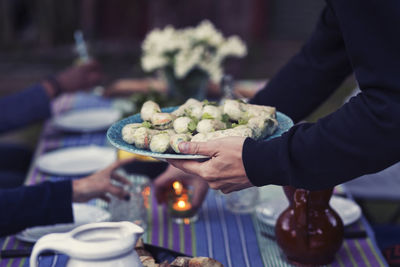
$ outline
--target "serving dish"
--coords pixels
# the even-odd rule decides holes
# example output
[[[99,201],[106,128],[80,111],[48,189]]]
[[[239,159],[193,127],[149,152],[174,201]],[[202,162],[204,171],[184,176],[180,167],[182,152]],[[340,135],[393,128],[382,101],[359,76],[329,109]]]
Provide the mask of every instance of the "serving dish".
[[[119,149],[129,152],[141,155],[163,160],[168,159],[201,159],[208,158],[208,156],[200,155],[187,154],[165,153],[158,153],[150,151],[151,150],[140,149],[133,145],[126,143],[122,138],[121,132],[123,127],[127,124],[134,123],[140,123],[144,121],[141,118],[140,113],[136,114],[116,122],[108,129],[107,134],[107,138],[111,144]],[[274,133],[266,138],[265,140],[269,140],[281,135],[293,126],[292,120],[286,115],[280,112],[277,112],[277,116],[278,126]],[[177,109],[177,107],[170,107],[166,108],[162,108],[162,112],[169,113]]]

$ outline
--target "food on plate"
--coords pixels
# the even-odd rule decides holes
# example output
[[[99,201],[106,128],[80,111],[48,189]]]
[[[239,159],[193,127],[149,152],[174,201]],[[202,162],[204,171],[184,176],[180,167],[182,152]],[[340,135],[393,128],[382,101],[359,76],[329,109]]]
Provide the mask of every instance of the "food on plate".
[[[154,114],[162,112],[158,104],[152,101],[146,101],[143,105],[141,109],[141,117],[143,120],[144,121],[150,121]]]
[[[228,115],[230,119],[235,120],[237,121],[243,117],[244,117],[244,110],[242,110],[243,106],[240,102],[235,100],[231,100],[227,99],[228,100],[225,100],[222,106],[222,110],[223,114],[227,114]]]
[[[195,99],[190,98],[182,105],[176,110],[172,112],[173,115],[177,117],[184,116],[188,116],[196,119],[200,119],[202,117],[203,113],[203,103]]]
[[[176,257],[170,264],[166,261],[161,263],[157,263],[157,261],[150,252],[146,250],[145,245],[142,239],[140,237],[135,246],[135,250],[139,256],[141,262],[144,267],[224,267],[221,263],[211,258],[205,257],[186,257],[182,256]]]
[[[190,132],[190,128],[193,124],[195,128],[195,121],[189,117],[183,116],[175,119],[173,123],[173,127],[176,132],[178,134]]]
[[[134,142],[134,133],[138,128],[142,127],[142,123],[130,123],[132,124],[128,124],[123,127],[121,132],[122,134],[122,139],[129,144],[133,144]]]
[[[201,133],[205,133],[212,132],[224,129],[226,128],[226,124],[223,122],[219,120],[215,119],[204,119],[200,121],[199,121],[196,128],[197,132]]]
[[[171,128],[171,127],[173,123],[173,116],[169,113],[155,113],[151,118],[151,122],[152,126],[156,129],[163,130]]]
[[[133,138],[135,146],[141,149],[148,149],[150,144],[151,139],[154,134],[154,131],[148,128],[144,127],[139,127],[141,128],[136,129],[133,134]]]
[[[262,139],[272,134],[275,130],[277,126],[277,121],[274,119],[268,119],[268,117],[259,116],[248,119],[248,122],[247,126],[251,129],[253,130],[253,134],[254,134],[253,138],[258,139]]]
[[[206,105],[203,107],[202,114],[202,118],[214,119],[215,120],[221,121],[222,119],[222,112],[220,108],[216,106],[210,105]]]
[[[223,265],[219,262],[211,258],[205,257],[196,257],[192,258],[188,257],[178,257],[169,265],[172,267],[219,267],[223,267]]]
[[[170,137],[170,144],[171,148],[177,153],[180,153],[179,147],[179,143],[184,142],[190,141],[191,137],[190,135],[186,134],[175,134]]]
[[[150,143],[150,149],[152,152],[163,153],[164,153],[169,150],[170,146],[170,135],[166,132],[161,132],[163,133],[159,133],[153,136]]]
[[[204,142],[224,137],[236,136],[249,137],[257,140],[262,139],[272,134],[276,129],[278,125],[276,118],[276,109],[273,107],[248,104],[238,100],[233,100],[227,99],[220,105],[209,102],[206,100],[202,102],[194,99],[188,99],[185,103],[172,112],[168,113],[162,112],[158,104],[152,101],[148,101],[143,104],[140,113],[143,123],[133,123],[125,125],[121,131],[122,138],[126,143],[134,145],[140,149],[150,149],[152,152],[161,153],[171,152],[180,153],[178,146],[180,142],[187,141],[200,142]]]
[[[234,128],[223,130],[205,133],[199,133],[193,136],[192,140],[190,141],[197,142],[206,142],[212,140],[213,140],[224,137],[232,137],[236,136],[240,137],[249,137],[253,138],[254,136],[252,129],[251,129],[245,125],[241,125]]]

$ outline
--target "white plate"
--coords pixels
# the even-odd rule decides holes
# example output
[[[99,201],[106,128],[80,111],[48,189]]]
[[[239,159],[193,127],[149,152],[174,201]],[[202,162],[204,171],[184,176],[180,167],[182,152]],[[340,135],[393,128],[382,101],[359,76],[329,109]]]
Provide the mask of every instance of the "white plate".
[[[258,219],[263,222],[271,226],[275,226],[277,220],[282,211],[288,207],[288,201],[283,193],[273,198],[266,200],[261,203],[257,205],[255,212]],[[332,196],[330,203],[331,207],[338,213],[342,220],[345,226],[349,225],[353,223],[359,219],[361,215],[361,210],[357,203],[351,200],[336,196]]]
[[[70,147],[57,150],[41,155],[36,162],[36,166],[42,171],[50,174],[59,175],[80,175],[89,174],[106,167],[116,160],[116,152],[114,148],[110,147],[102,147],[93,145],[93,146]]]
[[[25,230],[17,234],[16,237],[20,240],[27,242],[35,242],[41,237],[47,234],[54,233],[59,233],[66,232],[70,231],[76,227],[84,224],[98,222],[110,221],[111,216],[110,213],[98,207],[91,205],[86,204],[74,203],[72,207],[73,209],[74,223],[60,224],[51,225],[47,226],[39,226],[25,229]]]
[[[67,131],[80,132],[86,132],[104,130],[108,128],[111,124],[120,119],[121,115],[121,111],[111,108],[91,108],[89,109],[75,110],[56,116],[53,120],[54,125],[59,128]]]

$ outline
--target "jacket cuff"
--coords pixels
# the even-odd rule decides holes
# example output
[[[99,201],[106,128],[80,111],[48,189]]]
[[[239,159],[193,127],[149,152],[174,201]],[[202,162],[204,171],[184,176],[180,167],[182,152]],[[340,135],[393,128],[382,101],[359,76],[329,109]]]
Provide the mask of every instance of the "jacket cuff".
[[[285,180],[284,170],[282,170],[279,160],[279,138],[275,138],[267,141],[256,141],[250,138],[246,138],[243,147],[242,158],[246,173],[248,178],[252,184],[258,187],[271,184],[278,185],[288,185],[290,182]]]
[[[71,180],[64,180],[66,181],[49,182],[51,185],[51,193],[52,197],[49,199],[52,201],[52,205],[50,205],[50,210],[48,211],[49,217],[49,223],[66,223],[73,222],[74,218],[73,219],[72,202],[72,184]]]

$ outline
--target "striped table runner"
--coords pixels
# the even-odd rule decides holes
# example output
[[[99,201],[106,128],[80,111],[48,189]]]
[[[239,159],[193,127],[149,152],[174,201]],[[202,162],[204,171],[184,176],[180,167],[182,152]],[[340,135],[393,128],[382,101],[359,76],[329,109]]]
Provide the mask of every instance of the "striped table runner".
[[[274,231],[271,227],[259,223],[255,217],[250,215],[235,215],[226,210],[224,196],[212,190],[208,193],[206,200],[198,213],[199,219],[194,223],[180,225],[173,223],[168,216],[166,208],[158,205],[153,194],[151,194],[148,211],[148,229],[143,237],[145,242],[179,251],[189,255],[198,256],[208,256],[216,259],[228,267],[235,266],[245,267],[252,266],[290,266],[281,254],[275,241],[262,236],[260,231]],[[387,266],[371,238],[346,240],[331,266]],[[79,134],[62,134],[51,127],[49,121],[45,126],[35,154],[35,158],[44,153],[58,148],[91,144],[102,145],[107,145],[104,132]],[[110,103],[104,99],[85,94],[63,96],[54,106],[54,112],[58,113],[70,109],[106,106]],[[27,184],[35,184],[48,179],[53,180],[66,179],[66,177],[49,176],[38,171],[33,164],[28,175]],[[0,239],[0,249],[15,249],[27,247],[31,245],[17,240],[13,235],[9,237]],[[65,266],[68,257],[62,255],[41,257],[40,266]],[[29,258],[0,259],[0,266],[29,266]],[[363,219],[350,227],[367,227],[370,235],[374,235]],[[105,205],[100,201],[90,201],[96,205]]]
[[[388,266],[377,249],[370,237],[367,238],[353,239],[345,239],[338,253],[336,254],[334,262],[328,266],[336,267],[343,266],[341,267],[355,266],[353,267],[364,266],[374,267],[377,266]],[[288,263],[287,262],[277,246],[276,241],[270,238],[267,238],[260,234],[258,237],[258,241],[265,266],[284,267],[295,266]],[[273,236],[274,234],[274,228],[256,220],[255,226],[257,233],[265,232]],[[349,227],[355,230],[365,229],[365,226],[362,220],[355,223]]]
[[[149,210],[148,223],[149,227],[147,233],[144,237],[145,242],[172,249],[189,255],[198,256],[208,256],[216,259],[228,267],[237,266],[249,267],[252,266],[263,266],[261,255],[258,246],[256,234],[253,222],[251,215],[236,215],[226,210],[224,197],[220,194],[214,191],[210,191],[203,205],[198,214],[199,218],[196,222],[188,224],[176,224],[169,218],[165,207],[157,205],[154,194],[151,198],[151,209]]]

